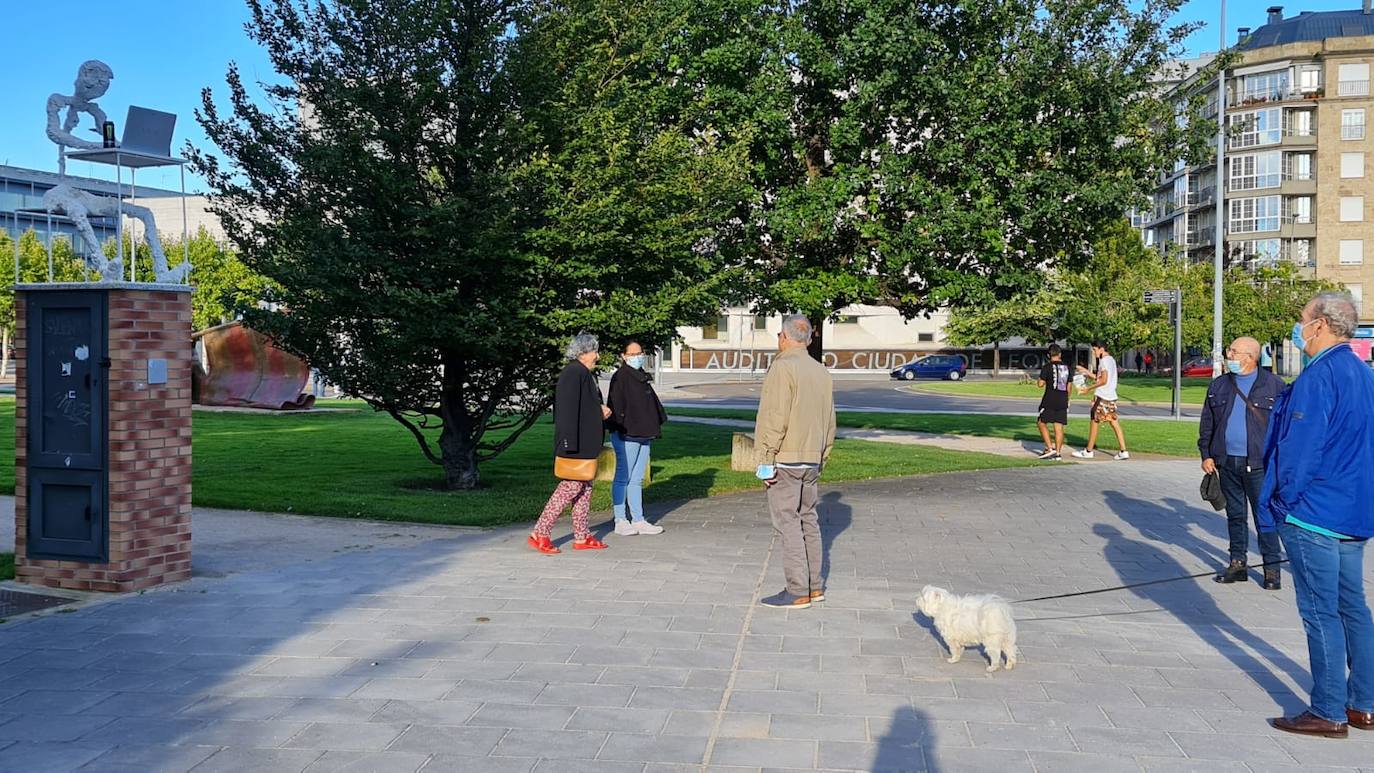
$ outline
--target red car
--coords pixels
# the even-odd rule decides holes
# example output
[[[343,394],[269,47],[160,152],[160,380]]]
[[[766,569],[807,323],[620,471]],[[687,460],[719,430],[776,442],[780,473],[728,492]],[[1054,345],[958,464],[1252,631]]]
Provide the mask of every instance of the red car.
[[[1213,367],[1211,358],[1202,357],[1190,359],[1185,361],[1182,369],[1181,377],[1186,378],[1211,378],[1213,375]],[[1161,375],[1172,376],[1172,368],[1166,368],[1161,370]]]

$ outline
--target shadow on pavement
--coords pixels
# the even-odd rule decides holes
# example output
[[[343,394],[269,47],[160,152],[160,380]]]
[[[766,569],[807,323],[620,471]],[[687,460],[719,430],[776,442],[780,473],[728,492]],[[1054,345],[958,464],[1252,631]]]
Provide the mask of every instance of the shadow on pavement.
[[[903,707],[894,712],[889,730],[879,741],[875,758],[868,769],[873,773],[902,773],[924,771],[938,773],[940,768],[935,749],[936,744],[935,729],[924,712],[912,707]]]
[[[832,552],[836,539],[851,526],[853,519],[852,508],[843,501],[843,494],[832,491],[824,494],[818,504],[818,513],[822,544],[821,578],[824,582],[828,582],[830,574]]]
[[[1194,580],[1132,588],[1131,593],[1167,611],[1238,668],[1286,709],[1302,710],[1305,704],[1272,668],[1282,671],[1298,684],[1306,684],[1309,678],[1305,669],[1279,650],[1235,621],[1220,608],[1210,594]],[[1092,532],[1108,541],[1103,550],[1104,556],[1115,570],[1123,585],[1191,574],[1197,567],[1186,567],[1166,552],[1148,542],[1130,539],[1114,526],[1096,523]],[[1119,508],[1120,500],[1127,499],[1115,491],[1107,498],[1124,520],[1138,528],[1139,509]]]

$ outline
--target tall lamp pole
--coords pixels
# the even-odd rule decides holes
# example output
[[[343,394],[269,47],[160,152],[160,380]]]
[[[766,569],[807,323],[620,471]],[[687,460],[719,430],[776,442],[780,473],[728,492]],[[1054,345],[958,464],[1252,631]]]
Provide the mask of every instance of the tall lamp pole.
[[[1213,319],[1213,334],[1212,351],[1213,377],[1217,378],[1222,374],[1223,334],[1223,260],[1226,212],[1225,190],[1226,186],[1225,169],[1226,115],[1225,67],[1219,71],[1217,90],[1218,118],[1219,128],[1217,138],[1216,169],[1216,202],[1214,266]],[[1226,0],[1220,0],[1220,23],[1218,56],[1222,56],[1226,48]]]

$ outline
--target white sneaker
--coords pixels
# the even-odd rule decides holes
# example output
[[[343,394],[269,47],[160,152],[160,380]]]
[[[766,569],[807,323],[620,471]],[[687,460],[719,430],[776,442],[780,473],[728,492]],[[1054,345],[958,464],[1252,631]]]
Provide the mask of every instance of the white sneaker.
[[[664,531],[663,527],[644,521],[638,521],[631,524],[638,534],[642,534],[653,535],[660,534]]]
[[[1072,456],[1081,459],[1090,459],[1094,458],[1095,453],[1093,450],[1083,449],[1072,452]]]
[[[621,536],[633,536],[642,533],[630,521],[617,521],[615,526],[614,533]]]
[[[1126,460],[1130,459],[1130,455],[1127,451],[1123,450],[1115,454],[1113,458],[1116,460]]]

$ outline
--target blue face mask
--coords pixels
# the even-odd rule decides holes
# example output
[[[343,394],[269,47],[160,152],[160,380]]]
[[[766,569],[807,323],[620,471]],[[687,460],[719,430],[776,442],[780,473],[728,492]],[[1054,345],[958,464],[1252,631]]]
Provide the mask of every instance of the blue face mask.
[[[1294,324],[1291,334],[1291,340],[1294,346],[1299,350],[1305,352],[1306,341],[1303,332],[1305,325],[1300,321]]]
[[[1242,366],[1240,362],[1236,360],[1226,360],[1226,369],[1233,374],[1240,374],[1242,370]]]
[[[641,354],[642,355],[637,355],[627,356],[625,359],[626,364],[633,368],[639,369],[643,369],[646,360],[645,356]]]

